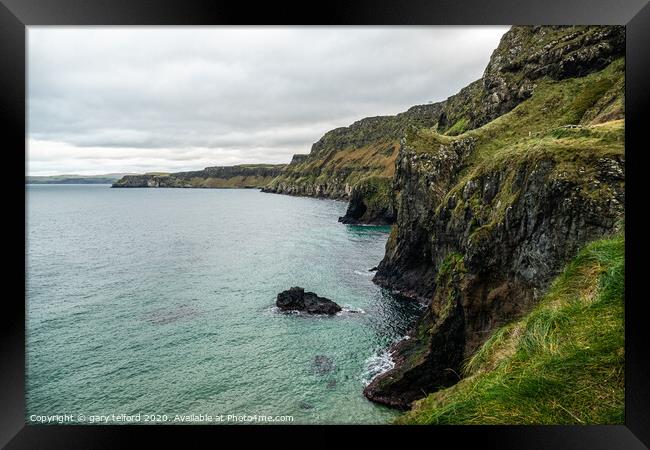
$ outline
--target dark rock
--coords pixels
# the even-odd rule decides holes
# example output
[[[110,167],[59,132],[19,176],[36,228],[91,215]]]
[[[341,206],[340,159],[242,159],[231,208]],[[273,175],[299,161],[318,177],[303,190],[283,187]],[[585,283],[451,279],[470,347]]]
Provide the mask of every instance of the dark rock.
[[[376,272],[378,269],[378,267],[376,266],[368,270],[371,272]]]
[[[283,311],[303,311],[310,314],[323,314],[332,315],[341,311],[341,307],[331,300],[319,296],[312,292],[305,292],[303,288],[299,287],[293,287],[288,290],[282,292],[277,295],[276,305]]]
[[[374,378],[364,390],[364,395],[370,400],[403,410],[409,409],[413,401],[423,397],[423,392],[431,392],[452,385],[458,381],[465,343],[464,328],[465,324],[460,292],[458,285],[460,272],[452,269],[443,280],[439,280],[440,285],[432,305],[418,321],[410,334],[413,338],[399,341],[390,351],[395,364],[394,368]]]

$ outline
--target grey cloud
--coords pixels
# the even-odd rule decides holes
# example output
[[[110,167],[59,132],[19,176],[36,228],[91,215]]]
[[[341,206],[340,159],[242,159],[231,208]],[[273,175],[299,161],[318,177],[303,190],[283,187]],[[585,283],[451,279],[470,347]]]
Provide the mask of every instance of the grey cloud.
[[[160,165],[159,170],[177,169],[175,156],[189,155],[186,150],[193,148],[194,170],[209,159],[211,165],[244,162],[288,162],[294,152],[305,153],[324,132],[367,116],[395,114],[415,105],[444,99],[480,76],[506,27],[274,27],[126,28],[106,27],[90,28],[30,27],[28,34],[28,137],[39,147],[28,165],[33,174],[54,170],[52,162],[42,159],[53,142],[68,145],[60,162],[92,160],[101,148],[104,163],[112,159],[142,167],[147,165],[141,158]],[[150,149],[165,149],[164,157],[153,159]],[[76,171],[98,170],[74,163]],[[134,165],[119,170],[132,172]],[[132,152],[126,158],[122,149]]]

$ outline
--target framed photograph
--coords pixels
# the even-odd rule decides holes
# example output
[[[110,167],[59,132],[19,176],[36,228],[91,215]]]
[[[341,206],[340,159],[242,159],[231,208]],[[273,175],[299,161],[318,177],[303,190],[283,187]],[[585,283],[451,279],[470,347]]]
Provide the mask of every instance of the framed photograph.
[[[388,433],[506,449],[645,448],[650,444],[647,336],[638,265],[625,263],[642,259],[634,202],[639,202],[643,121],[648,103],[650,8],[645,1],[493,2],[334,2],[289,18],[280,6],[197,2],[1,0],[0,47],[5,64],[0,76],[12,205],[8,220],[7,280],[13,288],[3,304],[0,441],[3,448],[133,448],[150,442],[259,435],[277,437],[351,431],[381,438]]]

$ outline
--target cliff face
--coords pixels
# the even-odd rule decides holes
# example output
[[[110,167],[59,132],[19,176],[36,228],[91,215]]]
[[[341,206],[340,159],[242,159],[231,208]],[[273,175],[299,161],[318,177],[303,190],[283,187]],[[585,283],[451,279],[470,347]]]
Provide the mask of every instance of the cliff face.
[[[400,137],[408,126],[427,127],[432,125],[439,111],[439,104],[414,106],[407,111],[393,116],[370,117],[358,121],[348,127],[337,128],[326,133],[318,142],[314,143],[308,155],[296,155],[281,175],[272,181],[263,191],[268,192],[293,195],[336,198],[348,198],[359,181],[371,178],[375,180],[383,178],[386,183],[393,177]]]
[[[168,174],[157,174],[127,175],[115,182],[111,187],[124,188],[159,187],[182,188],[260,188],[265,186],[282,171],[285,165],[245,165],[209,167],[199,171],[180,172]]]
[[[344,216],[339,218],[339,222],[347,224],[364,224],[389,225],[393,223],[396,215],[395,210],[395,201],[393,193],[393,183],[392,179],[381,177],[369,177],[361,180],[355,184],[350,193],[348,207]]]
[[[615,59],[623,55],[625,50],[625,36],[623,27],[609,26],[515,26],[505,34],[497,48],[493,53],[481,79],[471,84],[446,101],[437,120],[437,128],[439,132],[449,134],[459,134],[467,130],[477,128],[506,113],[533,94],[538,80],[545,79],[558,80],[582,76],[604,68]]]
[[[515,27],[505,35],[493,56],[482,80],[450,99],[437,128],[409,130],[401,142],[393,185],[396,221],[374,281],[403,296],[420,301],[429,307],[408,338],[391,349],[397,367],[374,379],[364,392],[369,399],[400,408],[408,408],[414,400],[458,381],[462,363],[489,337],[494,329],[530,311],[551,280],[584,243],[615,231],[624,214],[623,37],[622,27]],[[457,119],[461,98],[470,99],[465,118]],[[482,90],[480,107],[470,101]]]
[[[379,205],[375,190],[368,188],[368,179],[377,180],[384,177],[383,183],[388,183],[393,176],[400,140],[409,128],[431,128],[444,135],[455,136],[479,127],[510,111],[519,104],[532,96],[539,80],[557,80],[584,75],[603,68],[624,52],[624,28],[603,26],[583,27],[540,26],[536,27],[514,27],[506,34],[493,54],[482,78],[472,83],[458,93],[441,102],[413,107],[401,114],[363,119],[349,126],[330,131],[314,144],[309,155],[296,155],[286,170],[266,187],[263,191],[296,195],[351,199],[350,210],[343,221],[347,223],[391,223],[394,216],[393,199],[389,196],[382,196],[383,204]]]

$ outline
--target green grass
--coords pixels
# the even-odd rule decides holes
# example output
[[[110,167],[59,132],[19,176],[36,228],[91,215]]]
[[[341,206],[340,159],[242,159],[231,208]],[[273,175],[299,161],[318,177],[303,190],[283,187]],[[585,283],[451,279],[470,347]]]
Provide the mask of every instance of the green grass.
[[[469,122],[467,118],[468,117],[463,117],[456,122],[447,130],[445,134],[450,136],[457,135],[464,133],[469,127]]]
[[[492,336],[465,364],[465,378],[455,386],[432,394],[416,403],[413,410],[400,417],[396,423],[409,424],[619,424],[624,422],[624,235],[617,235],[588,244],[566,267],[534,310],[526,316],[495,331]]]
[[[390,204],[392,193],[392,178],[388,177],[373,176],[364,178],[357,183],[356,188],[364,190],[364,200],[369,211],[382,208]]]
[[[320,153],[318,158],[312,158],[297,164],[288,166],[284,172],[269,183],[271,187],[284,183],[300,187],[307,187],[315,185],[327,185],[338,184],[342,189],[345,185],[353,186],[364,181],[369,178],[383,179],[388,180],[394,175],[395,163],[399,146],[399,141],[381,139],[360,147],[350,146],[340,149],[324,150]]]
[[[438,272],[436,281],[438,284],[444,279],[454,272],[465,272],[464,260],[463,255],[457,252],[452,252],[447,255],[440,265]]]
[[[478,139],[477,151],[473,155],[473,162],[480,164],[502,164],[504,157],[522,157],[522,152],[538,144],[540,139],[547,136],[553,129],[564,126],[578,124],[583,115],[594,106],[606,91],[624,76],[624,60],[620,59],[610,64],[607,68],[585,77],[568,79],[560,81],[544,80],[540,81],[532,97],[519,105],[509,113],[496,119],[485,126],[467,133]]]
[[[625,67],[624,59],[620,58],[601,71],[582,77],[557,81],[546,79],[539,80],[533,96],[519,105],[511,111],[481,127],[458,135],[461,137],[473,136],[477,141],[476,147],[471,156],[469,163],[475,170],[486,170],[503,163],[507,158],[529,156],[538,152],[525,152],[539,146],[541,140],[545,138],[550,144],[553,130],[568,125],[577,125],[585,114],[589,112],[607,92],[623,79]],[[407,136],[407,144],[419,151],[437,151],[439,145],[450,141],[455,137],[439,135],[430,128]],[[593,142],[572,142],[570,148],[588,149]],[[607,136],[609,144],[616,143],[622,139],[622,131],[615,136],[611,134]],[[556,146],[561,147],[565,142],[555,142]],[[566,136],[572,138],[577,136]]]
[[[443,147],[458,139],[473,138],[475,145],[453,185],[434,207],[438,213],[453,198],[455,202],[454,214],[463,217],[469,206],[477,228],[472,230],[471,240],[480,240],[489,237],[494,226],[502,222],[506,211],[522,195],[513,183],[522,166],[530,174],[543,162],[551,162],[553,168],[548,177],[549,183],[556,180],[567,181],[582,187],[584,197],[599,202],[610,197],[609,189],[604,183],[596,186],[592,183],[596,169],[596,162],[601,158],[622,157],[624,153],[624,121],[615,112],[623,102],[621,84],[624,78],[625,63],[622,57],[600,71],[584,77],[560,80],[540,79],[533,95],[508,113],[479,128],[467,131],[457,136],[443,135],[432,129],[410,130],[405,139],[408,147],[419,153],[438,152]],[[499,172],[503,175],[501,185],[495,197],[487,204],[478,190],[471,198],[464,198],[462,194],[467,185],[487,175]],[[605,117],[608,121],[601,123],[591,123],[595,117]]]

